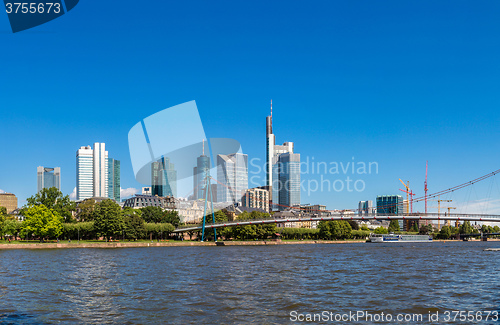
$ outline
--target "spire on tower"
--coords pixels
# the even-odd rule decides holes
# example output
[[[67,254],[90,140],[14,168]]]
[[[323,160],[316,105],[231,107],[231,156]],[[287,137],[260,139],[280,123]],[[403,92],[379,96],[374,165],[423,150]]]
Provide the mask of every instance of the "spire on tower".
[[[271,100],[271,119],[272,117],[272,98]]]
[[[204,157],[204,139],[202,140],[203,154],[202,154]]]

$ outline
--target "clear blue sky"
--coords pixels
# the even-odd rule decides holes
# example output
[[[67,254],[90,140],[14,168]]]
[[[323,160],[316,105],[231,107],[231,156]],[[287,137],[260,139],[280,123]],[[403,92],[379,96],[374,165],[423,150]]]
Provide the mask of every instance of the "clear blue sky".
[[[351,175],[351,179],[361,179],[367,184],[363,193],[326,191],[310,194],[302,192],[302,203],[325,203],[329,209],[356,207],[359,200],[374,200],[377,194],[402,194],[399,179],[408,180],[418,196],[423,195],[426,159],[429,163],[429,183],[430,193],[464,182],[500,168],[499,138],[500,108],[500,2],[495,1],[218,1],[98,2],[83,0],[69,13],[47,24],[16,34],[11,33],[6,13],[0,14],[1,64],[0,102],[2,138],[0,152],[0,189],[18,195],[21,206],[36,190],[36,166],[62,167],[62,191],[69,195],[75,186],[75,154],[79,146],[105,141],[111,157],[122,161],[122,188],[140,188],[134,177],[128,152],[127,133],[134,124],[159,110],[196,99],[207,137],[231,137],[240,141],[249,158],[265,159],[265,118],[269,113],[269,101],[273,99],[274,129],[278,143],[293,141],[302,158],[313,157],[318,161],[346,163],[350,161],[379,162],[379,173],[375,175]],[[456,201],[489,199],[492,206],[499,203],[499,179],[452,196]],[[326,175],[330,180],[345,179],[345,175]],[[306,180],[319,176],[303,175]]]

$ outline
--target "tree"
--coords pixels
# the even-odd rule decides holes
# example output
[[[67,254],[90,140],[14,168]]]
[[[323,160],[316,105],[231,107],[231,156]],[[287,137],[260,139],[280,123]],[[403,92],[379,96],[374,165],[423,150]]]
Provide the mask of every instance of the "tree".
[[[168,223],[174,226],[174,227],[178,227],[180,223],[180,218],[177,211],[173,210],[167,210],[163,212],[163,216],[161,220],[161,223]],[[219,212],[218,210],[217,213]]]
[[[139,215],[134,213],[135,214],[129,214],[124,216],[124,232],[125,238],[130,239],[136,240],[144,237],[146,232],[146,229],[144,224],[144,220]]]
[[[3,232],[7,235],[17,238],[18,235],[21,230],[21,226],[22,224],[20,221],[16,220],[6,220],[4,224]]]
[[[459,228],[459,233],[462,234],[473,234],[475,229],[471,226],[470,221],[466,220],[468,221],[464,221],[464,222]]]
[[[68,195],[63,196],[61,191],[54,187],[49,188],[44,188],[38,193],[34,196],[27,198],[28,206],[43,205],[49,209],[54,211],[59,215],[63,217],[65,222],[73,222],[72,212],[76,210],[75,202],[71,201]],[[22,212],[24,216],[24,208]]]
[[[433,228],[432,224],[427,224],[429,225],[422,225],[419,230],[419,234],[423,235],[427,235],[433,232]]]
[[[388,234],[388,232],[387,228],[380,226],[378,227],[374,230],[375,235],[376,234]]]
[[[160,207],[147,206],[149,207],[140,208],[143,220],[147,223],[158,223],[162,222],[163,216],[163,209]]]
[[[80,222],[84,222],[93,221],[93,213],[95,206],[96,203],[94,199],[88,199],[78,204],[78,209],[80,209],[80,211],[78,214],[78,219]]]
[[[93,214],[94,224],[94,228],[97,233],[104,237],[108,240],[112,237],[117,237],[122,233],[123,225],[123,219],[120,206],[112,200],[107,199],[95,205],[95,208]]]
[[[352,220],[348,220],[350,221],[347,221],[351,227],[353,231],[354,230],[359,230],[360,228],[359,229],[359,225],[356,221]]]
[[[442,239],[449,239],[452,235],[452,231],[451,227],[447,226],[443,226],[440,231],[439,236]]]
[[[62,234],[62,217],[58,215],[58,213],[48,208],[44,204],[32,205],[24,209],[23,214],[25,218],[21,226],[22,231],[26,234],[33,234],[40,238],[40,242],[45,238],[55,238]]]
[[[398,232],[400,231],[400,227],[399,222],[398,220],[391,220],[391,221],[388,228],[388,232],[391,233]]]

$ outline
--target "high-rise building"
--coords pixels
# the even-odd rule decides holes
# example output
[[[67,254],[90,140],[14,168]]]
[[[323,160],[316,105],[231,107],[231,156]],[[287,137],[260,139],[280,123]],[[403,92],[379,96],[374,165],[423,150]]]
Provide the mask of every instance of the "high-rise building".
[[[14,194],[10,193],[0,193],[0,205],[1,207],[5,207],[7,211],[7,213],[10,213],[17,209],[18,205],[18,200],[16,196]]]
[[[369,200],[367,201],[359,201],[358,205],[358,209],[359,215],[367,215],[372,213],[373,211],[373,201]]]
[[[289,207],[293,207],[300,206],[300,154],[297,154],[288,152],[280,155],[278,161],[279,186],[278,190],[279,194],[279,203],[278,210],[283,210]]]
[[[120,194],[120,186],[121,188],[120,179],[120,161],[112,158],[108,158],[108,197],[116,201],[116,202],[120,202],[121,197]]]
[[[207,183],[211,184],[210,180],[207,178],[209,174],[210,166],[210,157],[205,155],[204,141],[203,144],[203,151],[202,155],[197,158],[197,166],[193,168],[193,200],[200,199],[205,199],[205,190]]]
[[[271,115],[266,118],[266,184],[269,188],[272,203],[271,210],[282,210],[288,206],[300,205],[300,154],[294,153],[294,142],[286,142],[282,145],[275,145],[275,136],[272,129],[272,100],[271,103]]]
[[[60,176],[60,168],[58,167],[52,168],[40,166],[37,169],[37,192],[40,192],[44,188],[49,188],[54,187],[59,190],[61,189]]]
[[[377,206],[377,215],[391,216],[404,214],[403,203],[403,197],[399,195],[386,195],[382,196],[377,196],[376,200]],[[403,231],[404,227],[403,221],[399,219],[400,230]]]
[[[217,155],[217,182],[218,180],[217,194],[218,202],[233,202],[231,203],[241,202],[241,198],[245,190],[248,190],[248,157],[246,154],[238,153],[227,155],[223,155],[221,154]]]
[[[243,207],[260,209],[268,212],[270,211],[269,206],[270,198],[269,191],[266,185],[262,187],[253,188],[245,191],[241,201]]]
[[[92,150],[91,146],[83,146],[77,151],[76,158],[77,162],[76,166],[77,186],[77,199],[78,201],[93,197],[108,197],[114,199],[120,196],[115,194],[119,191],[120,165],[119,161],[108,159],[108,153],[105,149],[105,143],[94,143],[94,147]],[[111,194],[109,182],[111,178],[113,179],[112,194]],[[112,173],[109,172],[110,160],[113,165],[113,169]]]
[[[172,196],[177,196],[177,173],[174,168],[174,164],[169,161],[171,160],[167,157],[162,157],[157,161],[152,163],[151,168],[151,185],[152,195],[156,195],[161,197]]]

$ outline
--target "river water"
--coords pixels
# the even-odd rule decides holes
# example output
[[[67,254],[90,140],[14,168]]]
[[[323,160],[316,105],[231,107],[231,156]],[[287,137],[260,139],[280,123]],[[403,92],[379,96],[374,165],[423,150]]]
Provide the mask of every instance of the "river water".
[[[500,312],[500,252],[487,252],[485,248],[500,247],[500,242],[433,242],[435,243],[343,244],[256,246],[132,248],[102,249],[0,250],[0,324],[107,324],[291,324],[296,320],[328,314],[329,320],[317,318],[315,323],[359,324],[384,323],[397,323],[396,319],[376,322],[378,315],[424,315],[421,322],[418,317],[408,323],[444,323],[446,311]],[[345,319],[350,312],[371,314],[372,318]],[[429,313],[439,313],[439,322],[428,321]],[[482,320],[481,324],[498,324],[491,315],[489,321]],[[457,319],[447,324],[474,323]],[[344,321],[335,322],[335,317],[344,316]]]

